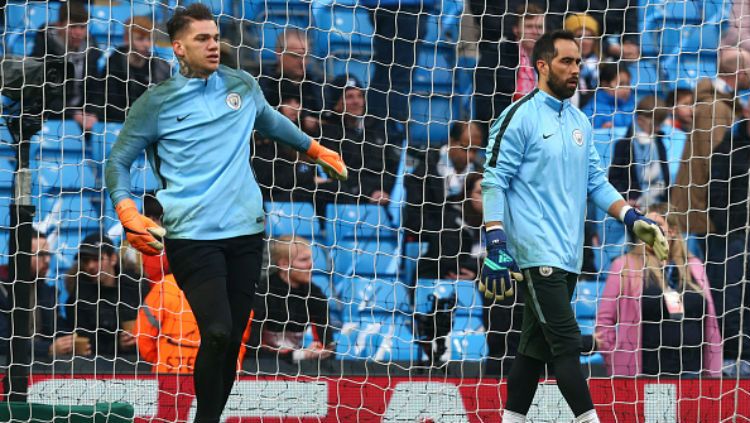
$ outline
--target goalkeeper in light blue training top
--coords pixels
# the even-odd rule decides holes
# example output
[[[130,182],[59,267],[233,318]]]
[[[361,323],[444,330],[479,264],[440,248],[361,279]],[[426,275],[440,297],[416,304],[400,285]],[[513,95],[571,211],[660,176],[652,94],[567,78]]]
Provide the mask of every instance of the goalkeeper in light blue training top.
[[[487,254],[480,277],[480,289],[486,296],[501,299],[512,295],[516,280],[525,295],[525,306],[518,354],[508,378],[508,396],[503,417],[503,423],[523,422],[532,402],[544,363],[553,363],[558,386],[576,417],[576,422],[598,422],[586,381],[580,369],[581,335],[570,303],[582,262],[584,223],[588,198],[611,215],[623,221],[636,236],[650,245],[661,259],[666,259],[668,247],[665,237],[656,224],[628,205],[608,181],[593,143],[592,128],[586,116],[568,101],[577,88],[581,59],[580,48],[572,32],[556,31],[543,35],[535,44],[532,61],[538,76],[538,88],[504,110],[491,127],[483,183],[484,218],[487,234]]]
[[[304,152],[338,179],[347,179],[347,170],[339,155],[311,139],[267,103],[255,79],[245,72],[219,66],[219,32],[210,10],[200,3],[194,3],[186,9],[179,8],[166,25],[174,51],[180,62],[180,74],[151,89],[134,103],[106,165],[106,183],[129,243],[144,254],[156,255],[165,247],[171,269],[195,316],[201,339],[195,363],[194,379],[197,402],[196,422],[218,423],[235,379],[241,339],[249,318],[262,261],[264,223],[263,201],[250,164],[251,133],[255,128],[264,135]],[[139,213],[130,195],[130,167],[145,149],[161,186],[156,196],[164,208],[163,229]]]

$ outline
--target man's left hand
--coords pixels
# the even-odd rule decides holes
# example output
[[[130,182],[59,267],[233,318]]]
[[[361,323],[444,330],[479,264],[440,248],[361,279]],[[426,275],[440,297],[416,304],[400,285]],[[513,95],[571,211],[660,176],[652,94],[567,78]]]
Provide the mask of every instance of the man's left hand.
[[[639,239],[653,248],[654,252],[659,260],[663,261],[667,259],[669,255],[669,246],[662,230],[656,222],[646,217],[634,208],[630,208],[625,215],[623,221],[629,230]]]

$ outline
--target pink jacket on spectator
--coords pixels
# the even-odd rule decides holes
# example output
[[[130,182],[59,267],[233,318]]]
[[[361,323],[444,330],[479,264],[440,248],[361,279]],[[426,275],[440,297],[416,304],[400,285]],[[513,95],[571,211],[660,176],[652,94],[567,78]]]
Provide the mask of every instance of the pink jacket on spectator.
[[[642,337],[641,322],[642,318],[641,305],[641,297],[643,290],[643,269],[642,261],[629,255],[625,255],[616,259],[612,265],[597,312],[596,337],[598,351],[603,354],[608,372],[614,376],[635,376],[641,374],[642,359],[641,354]],[[722,341],[717,322],[714,304],[709,288],[703,264],[699,259],[692,257],[687,262],[693,277],[704,290],[708,311],[705,322],[704,335],[704,371],[706,376],[720,377],[722,362]]]

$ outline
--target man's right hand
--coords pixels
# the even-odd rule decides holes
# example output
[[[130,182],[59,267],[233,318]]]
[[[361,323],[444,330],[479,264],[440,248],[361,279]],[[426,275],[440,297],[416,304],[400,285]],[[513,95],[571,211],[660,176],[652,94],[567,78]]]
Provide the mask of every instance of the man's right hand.
[[[57,355],[68,355],[72,354],[74,346],[74,335],[65,335],[55,338],[49,348],[49,354],[51,357]]]
[[[340,155],[334,151],[322,146],[319,142],[312,140],[311,144],[306,153],[310,158],[323,167],[328,175],[334,178],[342,181],[348,179],[348,172],[345,164]]]
[[[135,202],[129,198],[120,201],[116,206],[116,211],[123,227],[127,239],[131,246],[132,246],[145,255],[159,255],[163,248],[161,240],[166,234],[165,229],[159,226],[149,218],[140,214],[137,209]]]
[[[479,283],[479,290],[484,294],[486,298],[501,301],[514,296],[515,290],[515,281],[522,281],[523,277],[515,261],[510,255],[507,250],[507,238],[502,228],[493,228],[486,231],[487,255],[482,266]]]

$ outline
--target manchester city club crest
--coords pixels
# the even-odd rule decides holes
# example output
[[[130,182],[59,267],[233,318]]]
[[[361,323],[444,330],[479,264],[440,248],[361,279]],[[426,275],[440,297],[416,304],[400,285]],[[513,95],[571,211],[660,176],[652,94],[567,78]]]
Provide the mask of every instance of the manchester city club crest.
[[[236,110],[240,109],[242,102],[241,96],[237,93],[231,93],[227,95],[226,99],[226,103],[232,110]]]
[[[579,129],[575,129],[572,134],[573,138],[573,139],[578,146],[582,146],[584,137],[583,136],[583,132]]]

